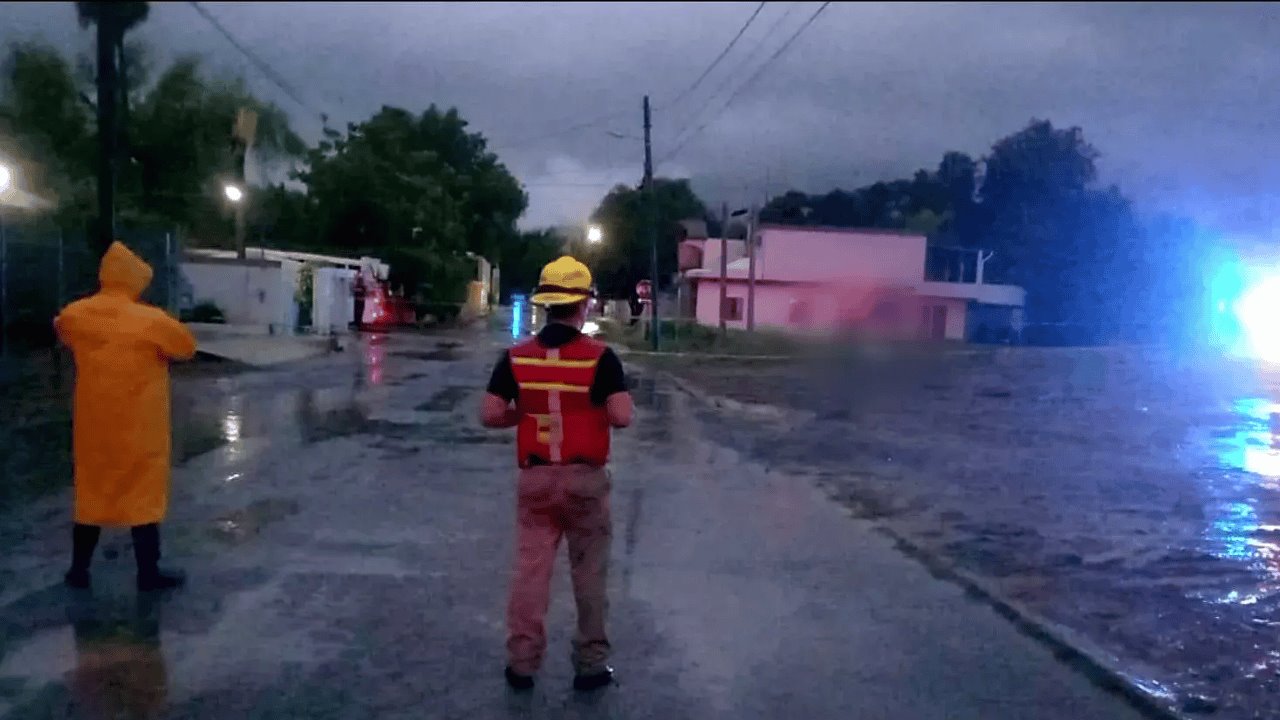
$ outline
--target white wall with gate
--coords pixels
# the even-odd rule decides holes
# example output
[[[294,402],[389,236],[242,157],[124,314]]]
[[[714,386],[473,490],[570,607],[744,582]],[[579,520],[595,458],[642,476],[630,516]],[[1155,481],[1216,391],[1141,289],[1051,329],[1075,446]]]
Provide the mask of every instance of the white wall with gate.
[[[182,262],[181,271],[191,288],[191,298],[194,304],[212,303],[221,310],[228,324],[264,326],[293,326],[288,313],[293,303],[292,288],[279,262],[245,260],[241,262]]]
[[[356,271],[344,268],[322,267],[314,269],[313,282],[313,327],[317,333],[328,334],[345,332],[352,321],[354,312],[354,303],[352,288],[356,275]]]

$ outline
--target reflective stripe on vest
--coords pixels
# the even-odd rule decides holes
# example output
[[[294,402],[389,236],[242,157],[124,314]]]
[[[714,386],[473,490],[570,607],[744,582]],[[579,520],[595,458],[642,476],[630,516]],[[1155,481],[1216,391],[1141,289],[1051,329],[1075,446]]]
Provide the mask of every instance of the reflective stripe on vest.
[[[517,405],[523,415],[517,434],[518,458],[522,466],[526,466],[532,456],[554,464],[570,462],[585,462],[602,465],[608,459],[609,431],[606,411],[591,404],[590,391],[599,359],[605,348],[601,344],[582,336],[558,348],[546,348],[534,339],[516,346],[508,354],[519,391]]]

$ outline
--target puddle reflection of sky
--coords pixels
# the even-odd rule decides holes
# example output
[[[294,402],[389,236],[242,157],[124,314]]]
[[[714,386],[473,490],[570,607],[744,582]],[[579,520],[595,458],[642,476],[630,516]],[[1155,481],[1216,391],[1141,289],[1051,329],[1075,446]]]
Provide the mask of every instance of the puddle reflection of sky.
[[[221,431],[223,439],[227,446],[227,452],[229,460],[235,460],[240,457],[242,450],[241,442],[244,432],[244,423],[242,401],[242,397],[236,393],[226,397],[226,404],[221,423]]]
[[[1217,455],[1221,467],[1242,470],[1250,475],[1243,487],[1225,488],[1230,494],[1211,508],[1211,524],[1207,531],[1216,555],[1225,559],[1251,563],[1253,567],[1271,578],[1280,578],[1280,544],[1268,538],[1275,532],[1280,538],[1280,525],[1265,522],[1258,514],[1258,499],[1280,490],[1280,438],[1276,424],[1280,405],[1263,398],[1248,398],[1235,401],[1232,406],[1235,425],[1230,433],[1219,439]],[[1257,600],[1256,594],[1242,598],[1238,592],[1233,591],[1222,601],[1245,603]]]

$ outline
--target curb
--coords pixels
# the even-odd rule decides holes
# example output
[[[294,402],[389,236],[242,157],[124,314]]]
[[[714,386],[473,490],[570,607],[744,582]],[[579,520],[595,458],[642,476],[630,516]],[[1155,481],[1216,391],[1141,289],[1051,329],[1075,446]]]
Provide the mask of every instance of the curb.
[[[1082,638],[1072,638],[1070,631],[1046,619],[1017,602],[1004,597],[987,582],[883,523],[873,522],[874,531],[889,539],[900,552],[919,563],[935,578],[960,586],[968,595],[984,603],[1025,635],[1049,648],[1056,659],[1081,674],[1097,687],[1115,694],[1143,715],[1154,720],[1194,720],[1195,716],[1183,713],[1170,706],[1168,700],[1145,689],[1116,667],[1117,663]],[[774,419],[804,417],[806,413],[766,404],[750,404],[702,393],[696,386],[663,370],[660,375],[669,380],[680,391],[710,407],[718,409],[732,409],[759,416],[764,415]],[[819,483],[813,483],[826,493],[828,488]]]
[[[936,578],[954,583],[964,589],[967,594],[985,603],[1024,634],[1051,649],[1055,658],[1074,670],[1102,689],[1116,694],[1139,712],[1153,720],[1193,720],[1194,716],[1182,713],[1170,706],[1167,700],[1145,689],[1116,667],[1116,663],[1103,657],[1102,651],[1086,646],[1086,642],[1069,638],[1069,632],[1016,602],[1003,597],[985,581],[883,524],[877,523],[874,527],[876,532],[890,539],[898,550],[919,563]]]
[[[792,355],[744,355],[703,353],[648,351],[625,349],[620,346],[614,349],[621,355],[626,356],[657,357],[674,357],[713,360],[773,361],[787,361],[794,360],[800,356]]]

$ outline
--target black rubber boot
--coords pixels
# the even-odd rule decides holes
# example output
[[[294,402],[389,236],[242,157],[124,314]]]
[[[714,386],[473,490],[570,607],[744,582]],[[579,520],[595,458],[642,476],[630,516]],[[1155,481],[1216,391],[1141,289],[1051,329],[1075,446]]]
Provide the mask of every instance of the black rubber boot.
[[[614,680],[613,670],[607,667],[600,671],[588,674],[579,674],[575,676],[573,686],[575,690],[582,691],[590,691],[599,689],[613,684]]]
[[[137,568],[137,590],[144,592],[152,592],[182,587],[186,580],[184,575],[177,571],[163,571],[159,568],[160,550],[160,540],[158,523],[133,527],[131,531]]]
[[[73,527],[73,553],[72,565],[64,577],[64,583],[69,587],[76,589],[88,589],[91,585],[91,578],[89,570],[101,533],[101,527],[76,523]]]
[[[504,673],[507,684],[513,689],[522,691],[534,688],[534,678],[528,675],[524,675],[517,673],[509,666],[505,668]]]

